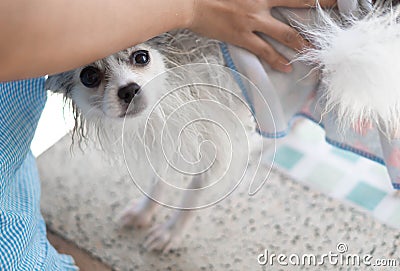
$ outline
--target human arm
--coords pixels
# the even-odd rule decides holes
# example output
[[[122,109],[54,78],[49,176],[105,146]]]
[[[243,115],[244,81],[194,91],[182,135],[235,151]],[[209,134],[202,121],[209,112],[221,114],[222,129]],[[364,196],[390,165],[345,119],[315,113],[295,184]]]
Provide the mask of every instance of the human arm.
[[[152,0],[117,0],[113,1],[101,0],[43,0],[39,1],[23,0],[0,0],[0,81],[11,80],[44,75],[48,73],[55,73],[74,68],[89,63],[123,49],[142,42],[160,33],[176,28],[188,26],[191,16],[193,3],[189,0],[170,0],[166,1]]]
[[[274,68],[283,71],[288,71],[288,61],[278,54],[271,46],[254,34],[254,31],[260,31],[298,50],[305,42],[292,28],[274,20],[270,14],[270,9],[275,6],[309,7],[315,4],[314,0],[151,0],[117,0],[113,1],[101,0],[43,0],[39,1],[23,0],[0,0],[0,81],[12,80],[60,72],[78,67],[104,57],[120,50],[142,42],[163,32],[178,28],[189,28],[198,33],[243,47],[263,58]],[[330,5],[336,0],[320,0],[322,5]]]

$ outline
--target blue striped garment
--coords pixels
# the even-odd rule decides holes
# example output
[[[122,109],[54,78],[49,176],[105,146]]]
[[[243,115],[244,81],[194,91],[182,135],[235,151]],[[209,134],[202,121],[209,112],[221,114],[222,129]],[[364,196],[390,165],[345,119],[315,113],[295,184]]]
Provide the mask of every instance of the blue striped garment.
[[[45,223],[40,212],[40,183],[35,160],[30,150],[30,146],[40,116],[46,101],[46,92],[44,88],[44,78],[37,78],[28,80],[0,83],[0,271],[16,270],[78,270],[71,256],[59,254],[47,240]]]

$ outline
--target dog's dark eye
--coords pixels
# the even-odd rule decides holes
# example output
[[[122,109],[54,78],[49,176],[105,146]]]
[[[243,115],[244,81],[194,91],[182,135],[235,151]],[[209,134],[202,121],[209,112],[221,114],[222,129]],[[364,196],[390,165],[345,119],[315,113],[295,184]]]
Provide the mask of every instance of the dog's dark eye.
[[[80,79],[83,85],[89,88],[95,88],[99,86],[101,82],[102,79],[102,75],[99,69],[98,69],[94,67],[90,66],[83,69],[80,74]]]
[[[150,60],[149,52],[145,50],[141,50],[134,52],[131,56],[131,60],[134,65],[138,65],[143,66],[148,64]]]

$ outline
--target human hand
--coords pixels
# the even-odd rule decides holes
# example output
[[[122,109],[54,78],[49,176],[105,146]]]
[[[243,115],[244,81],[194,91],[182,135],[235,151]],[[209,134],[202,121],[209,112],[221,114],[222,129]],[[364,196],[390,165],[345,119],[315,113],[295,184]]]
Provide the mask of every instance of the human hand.
[[[317,0],[194,0],[194,5],[193,18],[190,24],[189,28],[195,32],[213,38],[236,45],[249,50],[266,61],[273,68],[282,72],[290,72],[292,69],[287,59],[280,54],[269,44],[257,35],[256,32],[260,32],[295,50],[300,50],[308,43],[299,34],[296,30],[271,16],[271,8],[276,7],[306,8],[315,7]],[[330,7],[336,5],[336,0],[319,0],[320,7]]]

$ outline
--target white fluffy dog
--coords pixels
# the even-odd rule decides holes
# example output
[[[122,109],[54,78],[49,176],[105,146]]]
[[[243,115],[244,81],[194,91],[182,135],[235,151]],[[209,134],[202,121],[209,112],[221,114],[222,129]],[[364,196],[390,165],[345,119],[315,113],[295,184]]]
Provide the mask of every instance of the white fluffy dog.
[[[166,251],[177,246],[193,209],[197,209],[214,204],[232,192],[245,173],[251,152],[251,137],[256,140],[261,138],[255,133],[255,123],[246,104],[242,99],[240,89],[232,78],[231,71],[220,65],[224,63],[218,42],[199,37],[188,31],[183,30],[175,33],[168,33],[147,42],[122,51],[86,66],[75,70],[51,76],[47,80],[47,89],[63,94],[72,103],[75,113],[76,125],[74,132],[79,140],[87,136],[92,139],[98,139],[108,155],[125,160],[133,179],[146,196],[140,201],[127,207],[121,216],[122,224],[142,228],[149,225],[157,206],[161,204],[176,209],[174,215],[164,224],[151,229],[144,245],[149,249],[162,250]],[[207,199],[198,200],[198,194],[202,191],[207,191]],[[262,146],[262,141],[258,140],[257,146]]]
[[[144,227],[150,224],[157,205],[161,204],[176,208],[176,213],[165,224],[152,228],[145,243],[146,248],[166,251],[176,246],[187,222],[191,210],[210,205],[227,195],[236,182],[241,179],[253,148],[249,135],[255,131],[255,124],[232,75],[219,65],[224,63],[218,43],[195,35],[185,30],[160,36],[143,44],[125,50],[81,68],[49,77],[46,88],[62,94],[72,101],[76,116],[76,126],[74,130],[80,139],[88,134],[100,138],[103,148],[117,156],[122,153],[134,180],[146,195],[143,200],[127,208],[122,215],[122,224]],[[392,81],[397,79],[400,48],[400,30],[397,26],[397,11],[385,11],[366,16],[364,20],[349,19],[348,24],[341,24],[320,10],[319,27],[305,27],[304,33],[317,45],[301,54],[299,59],[312,63],[321,70],[323,84],[328,102],[326,110],[337,109],[341,122],[347,124],[361,119],[378,123],[382,129],[397,132],[400,114],[400,92]],[[210,200],[198,202],[198,192],[216,183],[221,185],[213,191],[217,194]],[[168,199],[161,199],[162,193],[170,195]],[[177,204],[176,194],[184,199]],[[389,73],[386,65],[394,65]],[[182,189],[184,182],[188,182],[187,189]],[[197,65],[184,65],[191,63],[206,63]],[[122,142],[123,150],[116,146]],[[255,141],[258,146],[261,141]]]

